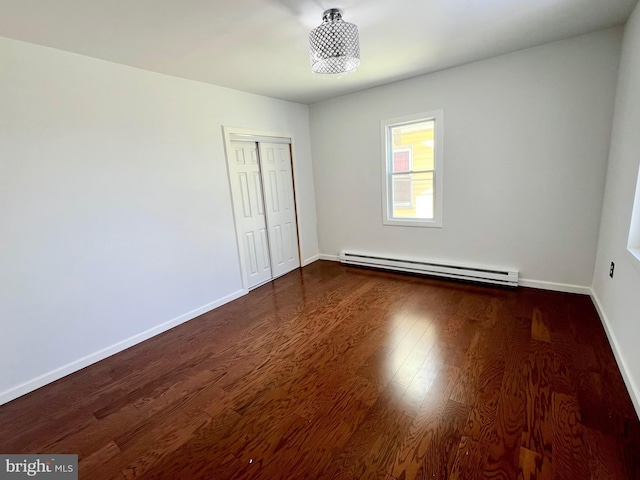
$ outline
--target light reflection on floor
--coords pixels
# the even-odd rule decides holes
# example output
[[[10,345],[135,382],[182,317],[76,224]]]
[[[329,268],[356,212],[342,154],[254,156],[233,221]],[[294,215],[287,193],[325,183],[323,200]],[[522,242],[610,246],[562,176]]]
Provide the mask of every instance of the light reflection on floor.
[[[439,328],[429,317],[403,313],[395,315],[389,320],[389,336],[387,344],[391,351],[385,363],[385,378],[390,379],[390,389],[393,396],[401,408],[418,408],[432,387],[443,364],[440,348],[437,344]]]

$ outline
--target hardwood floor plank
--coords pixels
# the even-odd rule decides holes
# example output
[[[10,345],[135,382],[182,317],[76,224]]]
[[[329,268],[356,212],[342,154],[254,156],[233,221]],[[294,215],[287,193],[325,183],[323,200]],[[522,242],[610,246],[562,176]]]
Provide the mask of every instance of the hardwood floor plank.
[[[185,456],[174,459],[170,458],[146,472],[140,478],[144,480],[186,479],[197,480],[239,478],[239,475],[246,471],[250,471],[252,466],[243,464],[231,454],[227,454],[222,457],[217,451],[214,455],[206,451],[199,452],[193,457]]]
[[[503,379],[505,368],[505,363],[501,360],[493,360],[486,364],[484,369],[480,374],[477,389],[477,394],[467,421],[465,430],[465,434],[472,439],[485,444],[489,443],[494,429],[500,395],[500,389]]]
[[[445,365],[440,370],[431,391],[427,394],[402,443],[396,451],[394,460],[389,465],[388,473],[398,479],[405,479],[424,478],[425,472],[436,469],[443,470],[437,464],[440,450],[445,450],[444,440],[441,447],[440,443],[445,434],[445,410],[450,401],[449,397],[459,377],[460,373],[459,368]]]
[[[588,458],[587,449],[584,440],[584,429],[580,422],[580,411],[577,399],[572,396],[554,393],[552,400],[553,418],[553,455],[554,477],[561,480],[566,480],[578,478],[590,478],[589,463],[584,461]]]
[[[518,480],[553,480],[553,467],[551,461],[551,457],[537,453],[526,448],[522,447],[520,451],[518,474]]]
[[[199,417],[188,417],[184,415],[173,416],[166,422],[148,431],[143,435],[135,437],[128,437],[122,444],[116,438],[116,443],[123,452],[123,457],[133,459],[122,471],[125,478],[130,479],[140,478],[142,474],[164,457],[172,455],[177,449],[189,439],[194,431],[210,422],[210,418],[204,414]]]
[[[197,417],[188,433],[169,455],[159,456],[140,456],[137,448],[133,460],[127,466],[123,467],[129,475],[136,474],[141,478],[198,478],[197,476],[187,477],[184,472],[190,472],[194,475],[206,472],[211,468],[215,471],[232,471],[232,467],[241,469],[244,465],[220,445],[227,437],[241,417],[235,412],[231,410],[227,410],[214,417]]]
[[[485,366],[485,362],[483,344],[481,340],[481,330],[475,330],[465,354],[464,360],[461,365],[461,375],[451,394],[450,399],[464,405],[470,405],[474,402],[479,381],[480,373]]]
[[[122,455],[122,451],[114,441],[109,441],[108,443],[88,456],[79,461],[78,467],[84,478],[90,478],[94,475],[98,475],[104,465],[117,460],[118,456]],[[120,472],[115,472],[115,476],[122,476]]]
[[[523,359],[521,371],[522,376],[526,383],[524,387],[525,397],[525,403],[524,407],[525,415],[521,440],[521,446],[542,455],[552,455],[553,438],[552,403],[552,382],[550,376],[553,370],[549,367],[553,362],[544,350],[536,348],[537,339],[532,345],[531,351],[527,357]]]
[[[286,435],[287,441],[280,445],[275,457],[265,465],[260,477],[266,479],[278,477],[282,471],[294,471],[302,478],[324,478],[320,475],[329,465],[358,428],[363,421],[381,393],[377,387],[364,379],[359,378],[359,383],[355,383],[347,388],[339,388],[333,394],[333,402],[324,404],[313,419],[309,420],[305,428]]]
[[[451,400],[446,403],[442,416],[439,420],[435,436],[431,439],[434,440],[421,466],[422,474],[428,478],[447,478],[453,467],[459,444],[463,436],[463,432],[470,409],[469,405],[463,405]]]
[[[398,411],[398,395],[394,391],[396,385],[391,383],[387,389],[377,400],[352,436],[347,441],[322,475],[325,478],[385,478],[387,466],[393,461],[393,454],[400,444],[414,419]]]
[[[482,472],[487,454],[487,446],[479,442],[473,440],[469,437],[463,435],[458,447],[449,476],[449,480],[482,480]]]
[[[549,320],[545,320],[543,312],[538,308],[534,306],[532,318],[531,335],[532,339],[549,343],[551,342],[551,335],[548,327],[546,324]]]
[[[585,426],[584,431],[584,441],[588,454],[586,458],[590,466],[591,478],[594,480],[620,480],[630,478],[637,478],[636,472],[632,472],[628,475],[626,471],[624,462],[620,461],[616,445],[615,437],[604,435],[599,431]]]
[[[525,409],[525,401],[524,396],[503,390],[497,409],[494,429],[488,444],[488,455],[484,473],[487,478],[516,478],[520,452],[520,443],[522,431],[524,427]]]

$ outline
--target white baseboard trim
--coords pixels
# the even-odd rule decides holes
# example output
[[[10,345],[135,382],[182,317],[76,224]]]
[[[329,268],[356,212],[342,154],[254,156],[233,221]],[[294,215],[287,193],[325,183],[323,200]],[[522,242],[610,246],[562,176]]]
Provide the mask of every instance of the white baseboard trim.
[[[8,402],[48,384],[88,366],[133,346],[212,310],[244,295],[249,292],[242,289],[213,302],[193,310],[173,319],[100,350],[44,374],[0,393],[0,405]]]
[[[592,290],[591,297],[593,302],[599,315],[613,352],[620,371],[637,414],[640,418],[640,389],[633,379],[629,372],[630,372],[622,354],[621,349],[610,323],[602,307],[597,295]]]
[[[587,295],[591,295],[591,288],[587,286],[584,286],[543,281],[527,279],[521,279],[518,280],[518,286],[554,291]]]
[[[302,267],[306,266],[320,259],[320,255],[318,254],[316,255],[315,255],[302,261]]]
[[[340,262],[340,257],[336,255],[334,255],[320,254],[319,257],[320,260],[324,260]]]

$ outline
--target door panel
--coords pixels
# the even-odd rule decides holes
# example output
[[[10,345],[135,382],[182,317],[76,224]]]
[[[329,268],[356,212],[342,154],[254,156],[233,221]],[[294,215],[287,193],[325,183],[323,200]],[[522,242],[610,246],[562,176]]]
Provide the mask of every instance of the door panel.
[[[268,176],[268,182],[270,198],[271,202],[269,204],[271,208],[270,214],[275,214],[280,211],[279,192],[279,187],[275,170],[268,170],[267,174]]]
[[[272,273],[274,277],[280,276],[300,266],[293,182],[290,146],[286,144],[260,142],[261,169],[263,178],[265,205],[269,238],[270,253],[272,260]]]
[[[254,232],[246,232],[245,237],[246,250],[249,266],[248,264],[250,274],[254,275],[258,274],[258,255],[256,249],[255,239]]]
[[[241,263],[247,275],[248,281],[247,288],[251,288],[271,279],[272,277],[266,218],[265,219],[260,166],[257,144],[252,142],[231,142],[232,156],[233,161],[229,162],[232,194],[234,202],[234,208],[240,232],[242,254]]]

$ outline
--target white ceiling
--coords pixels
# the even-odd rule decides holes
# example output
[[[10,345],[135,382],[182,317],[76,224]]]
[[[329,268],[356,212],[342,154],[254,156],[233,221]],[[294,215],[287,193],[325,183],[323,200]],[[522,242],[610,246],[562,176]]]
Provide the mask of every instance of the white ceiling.
[[[167,74],[302,103],[309,103],[407,78],[624,23],[638,0],[393,0],[144,0],[0,0],[0,35]],[[339,79],[314,77],[310,72],[308,53],[308,32],[320,23],[323,10],[334,7],[344,9],[344,20],[357,24],[360,32],[362,64],[356,73]]]

